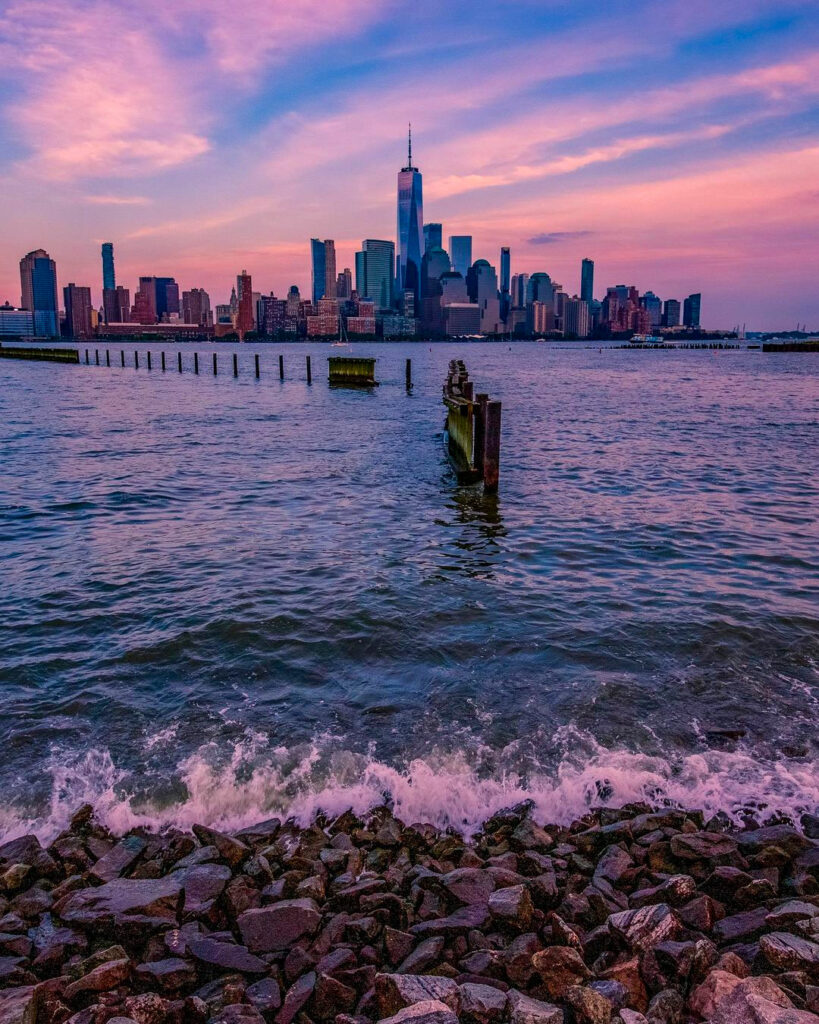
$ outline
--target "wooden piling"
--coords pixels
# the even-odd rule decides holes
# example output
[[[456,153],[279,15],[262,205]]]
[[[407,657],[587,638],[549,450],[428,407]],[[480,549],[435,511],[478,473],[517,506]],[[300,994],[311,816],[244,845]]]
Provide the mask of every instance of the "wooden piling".
[[[135,369],[139,369],[139,362],[138,353],[135,349],[134,356],[134,363]]]
[[[233,373],[234,377],[238,377],[238,357],[235,352],[233,355]]]
[[[194,371],[197,376],[199,373],[199,363],[198,352],[194,352]]]
[[[110,351],[106,349],[106,367],[110,367],[111,363],[110,362]]]
[[[256,353],[254,358],[255,360],[255,375],[256,379],[260,379],[260,358],[258,353]]]
[[[95,348],[95,363],[98,367],[100,365],[99,350]]]
[[[485,406],[483,465],[484,490],[488,492],[494,492],[498,490],[501,429],[501,401],[488,401]]]
[[[284,361],[283,356],[281,353],[279,356],[279,370],[280,380],[284,381]]]
[[[213,375],[216,376],[217,374],[217,354],[214,350],[213,355]]]
[[[405,378],[407,391],[412,388],[412,378],[411,359],[407,357],[406,362]]]
[[[147,356],[147,369],[150,370],[152,369],[151,353],[149,349],[146,354]]]
[[[161,353],[161,368],[164,373],[166,370],[166,365],[165,354],[163,350]]]
[[[306,355],[306,365],[307,381],[308,385],[312,383],[311,364],[311,359],[310,355]]]
[[[123,369],[125,366],[125,355],[124,350],[121,350],[121,365]]]
[[[87,348],[85,351],[85,361],[86,365],[90,365],[89,355],[89,351]]]
[[[485,393],[481,393],[477,395],[475,400],[476,404],[474,437],[473,442],[473,462],[476,467],[483,468],[486,407],[489,400],[489,395]]]
[[[180,350],[178,353],[178,371],[181,375],[182,371],[182,355]]]

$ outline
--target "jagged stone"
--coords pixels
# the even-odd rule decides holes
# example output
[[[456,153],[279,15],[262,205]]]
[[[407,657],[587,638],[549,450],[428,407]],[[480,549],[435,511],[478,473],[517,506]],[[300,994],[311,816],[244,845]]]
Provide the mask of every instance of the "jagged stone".
[[[465,983],[460,986],[461,1013],[461,1019],[476,1024],[495,1024],[503,1019],[507,1003],[507,994],[494,987],[485,984]]]
[[[243,940],[252,952],[268,952],[287,948],[304,936],[312,936],[317,932],[321,922],[321,914],[315,901],[308,899],[283,900],[268,906],[248,910],[240,915],[237,922]]]
[[[172,992],[196,982],[196,971],[193,965],[181,958],[166,958],[161,960],[151,961],[136,966],[136,976],[151,983],[162,990]]]
[[[140,835],[132,835],[124,838],[98,860],[89,873],[92,877],[102,882],[109,882],[121,876],[139,857],[147,846],[147,840]]]
[[[611,915],[608,919],[608,925],[611,932],[619,937],[630,949],[640,951],[650,948],[667,939],[674,939],[679,932],[680,924],[678,917],[666,904],[654,904],[648,906]]]
[[[246,843],[206,826],[197,824],[192,826],[192,830],[203,846],[214,846],[218,851],[220,856],[232,867],[237,867],[244,859],[250,855],[250,849]]]
[[[438,962],[445,945],[445,939],[441,936],[435,936],[421,942],[394,971],[398,974],[421,974],[429,967]]]
[[[228,941],[221,941],[207,936],[189,941],[188,947],[190,955],[202,963],[228,970],[240,971],[256,975],[267,973],[268,965],[258,957],[249,952],[248,948]]]
[[[566,1002],[572,1009],[576,1024],[610,1024],[612,1016],[612,1007],[608,1000],[603,996],[589,987],[576,985],[569,988],[565,995]]]
[[[465,934],[472,930],[484,927],[489,919],[489,910],[487,905],[475,904],[460,908],[447,917],[424,921],[412,926],[409,930],[411,934],[423,937],[437,935],[448,935]]]
[[[149,880],[116,879],[97,888],[80,890],[71,893],[54,906],[54,913],[67,923],[95,929],[119,929],[131,926],[143,926],[149,929],[175,924],[181,891],[181,883],[179,879],[170,876],[161,879]]]
[[[495,887],[495,882],[491,874],[484,869],[470,868],[460,868],[446,874],[440,880],[441,884],[448,893],[460,903],[465,905],[486,904]]]
[[[520,931],[527,931],[531,925],[534,909],[531,898],[528,891],[523,884],[507,888],[497,889],[489,895],[488,905],[491,916],[496,921],[510,928]]]
[[[457,1014],[460,1009],[460,994],[458,986],[452,979],[432,976],[388,974],[378,974],[375,979],[375,994],[379,1012],[382,1017],[392,1015],[407,1006],[427,1000],[437,1000],[449,1006],[451,1010]]]
[[[716,922],[713,928],[714,939],[720,944],[730,944],[753,938],[760,934],[765,928],[768,911],[765,907],[757,908],[726,917]]]
[[[711,832],[678,833],[672,837],[670,843],[671,853],[678,859],[688,861],[702,860],[711,861],[735,857],[738,851],[737,839],[723,833]]]
[[[507,998],[507,1010],[510,1024],[564,1024],[564,1015],[562,1009],[555,1005],[532,998],[517,990],[513,989],[509,991]]]
[[[591,973],[579,954],[575,949],[568,947],[550,947],[534,954],[532,958],[532,966],[540,977],[550,998],[555,999],[563,999],[571,986],[579,984],[591,977]]]
[[[760,950],[771,965],[782,971],[799,970],[805,971],[812,975],[819,973],[819,946],[815,943],[786,932],[777,932],[764,935],[760,938]]]
[[[446,1004],[438,1000],[425,1000],[398,1011],[395,1015],[381,1020],[378,1024],[458,1024],[458,1018]]]

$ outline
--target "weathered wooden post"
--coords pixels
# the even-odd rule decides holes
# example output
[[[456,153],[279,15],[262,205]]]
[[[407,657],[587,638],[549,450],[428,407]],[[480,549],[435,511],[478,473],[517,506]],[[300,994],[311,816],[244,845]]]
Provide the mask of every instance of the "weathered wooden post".
[[[214,350],[213,355],[213,375],[216,376],[217,374],[217,354]]]
[[[146,354],[147,354],[147,369],[150,370],[152,369],[151,353],[149,348]]]
[[[279,356],[279,370],[280,380],[284,381],[284,361],[283,356],[281,353]]]
[[[234,377],[238,377],[238,357],[235,352],[233,355],[233,373]]]
[[[163,350],[161,353],[161,368],[164,373],[166,370],[166,365],[165,354]]]
[[[90,365],[89,356],[89,351],[87,348],[85,351],[85,359],[86,365]]]
[[[406,380],[406,389],[409,390],[412,388],[412,380],[411,359],[407,357],[406,362],[405,378]]]
[[[494,492],[498,490],[501,428],[501,401],[490,401],[485,404],[485,417],[483,463],[483,478],[485,491]]]
[[[485,393],[481,393],[476,396],[476,407],[474,436],[473,459],[474,465],[480,469],[483,465],[486,406],[489,400],[489,395]]]
[[[306,362],[307,382],[309,386],[312,382],[311,363],[311,359],[310,355],[306,355]]]
[[[260,358],[258,352],[255,355],[255,373],[256,379],[260,379]]]
[[[95,363],[98,367],[100,364],[99,353],[99,349],[95,349]]]
[[[181,375],[182,371],[182,356],[181,351],[178,351],[178,371]]]
[[[121,350],[121,365],[123,369],[125,366],[125,357],[124,350]]]
[[[110,368],[110,351],[106,349],[106,366]]]
[[[198,352],[194,352],[194,371],[197,376],[199,373],[199,363]]]
[[[138,351],[135,350],[134,355],[134,361],[135,369],[138,369],[139,367]]]

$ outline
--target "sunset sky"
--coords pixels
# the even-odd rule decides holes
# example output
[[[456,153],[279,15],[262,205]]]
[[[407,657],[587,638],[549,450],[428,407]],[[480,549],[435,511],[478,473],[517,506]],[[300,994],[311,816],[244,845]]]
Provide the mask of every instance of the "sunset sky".
[[[579,289],[580,258],[594,258],[598,298],[609,284],[632,284],[670,299],[701,290],[706,327],[792,328],[800,321],[819,329],[819,0],[509,0],[497,3],[419,0],[118,0],[22,0],[0,4],[0,177],[3,198],[0,234],[0,301],[20,302],[19,258],[41,246],[57,261],[59,283],[91,284],[95,303],[101,295],[100,242],[114,241],[118,282],[134,289],[138,274],[173,275],[183,288],[203,286],[214,303],[226,301],[237,273],[246,267],[257,290],[282,295],[291,283],[309,288],[309,237],[335,238],[339,267],[352,266],[362,237],[395,238],[395,173],[405,161],[407,121],[413,122],[415,164],[423,171],[426,221],[442,221],[444,235],[473,233],[475,255],[497,264],[500,245],[512,246],[512,272],[546,270],[572,294]]]

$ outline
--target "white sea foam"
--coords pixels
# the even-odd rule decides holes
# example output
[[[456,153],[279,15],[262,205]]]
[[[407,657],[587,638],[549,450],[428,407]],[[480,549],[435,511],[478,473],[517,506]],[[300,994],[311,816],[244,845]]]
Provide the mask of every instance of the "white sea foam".
[[[306,824],[320,811],[332,815],[352,807],[357,813],[389,800],[397,816],[406,822],[425,821],[471,834],[492,812],[522,800],[531,800],[538,821],[567,824],[594,805],[618,806],[633,800],[727,813],[739,820],[743,811],[757,812],[761,819],[779,812],[795,817],[819,807],[819,765],[810,759],[767,760],[754,750],[708,751],[667,758],[621,749],[608,749],[570,726],[553,737],[553,750],[563,751],[554,768],[529,768],[526,775],[504,766],[503,752],[495,752],[493,771],[485,769],[490,758],[462,749],[418,758],[402,766],[391,765],[373,755],[344,751],[333,737],[321,737],[297,750],[271,744],[268,736],[250,731],[227,751],[206,743],[180,763],[174,781],[182,796],[177,799],[139,795],[133,778],[104,751],[94,750],[79,758],[56,756],[51,765],[52,786],[49,810],[37,816],[0,806],[0,834],[8,838],[33,830],[45,841],[65,827],[74,809],[86,802],[93,804],[100,819],[117,834],[140,825],[158,828],[205,823],[232,830],[275,814],[291,816]]]

